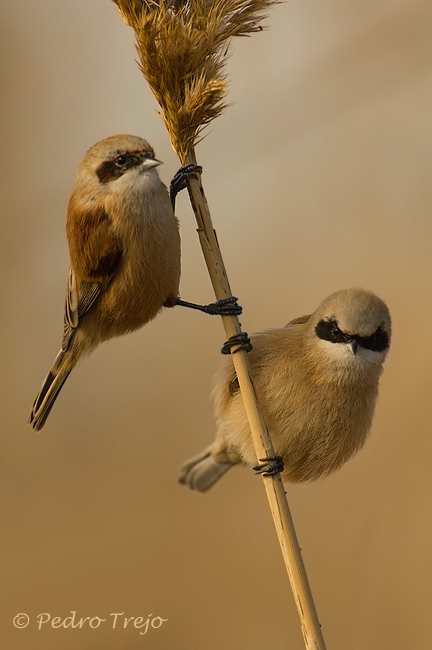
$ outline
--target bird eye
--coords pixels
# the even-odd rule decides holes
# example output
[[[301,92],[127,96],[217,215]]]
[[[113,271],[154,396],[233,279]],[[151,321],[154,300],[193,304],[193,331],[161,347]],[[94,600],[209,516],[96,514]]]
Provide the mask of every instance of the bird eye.
[[[115,158],[115,164],[119,166],[123,166],[127,161],[127,157],[124,155],[120,155]]]
[[[347,335],[342,332],[334,319],[320,320],[315,329],[316,335],[320,338],[327,341],[334,343],[342,343],[347,341]]]

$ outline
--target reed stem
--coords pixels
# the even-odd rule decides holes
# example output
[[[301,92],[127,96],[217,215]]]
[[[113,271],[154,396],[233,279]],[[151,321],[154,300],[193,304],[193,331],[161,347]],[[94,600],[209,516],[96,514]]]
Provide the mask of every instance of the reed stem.
[[[297,539],[283,484],[279,474],[263,478],[264,484],[282,552],[300,619],[306,650],[325,650],[325,645]],[[189,179],[188,184],[188,191],[197,223],[200,242],[216,297],[219,300],[232,295],[225,267],[211,219],[201,180]],[[274,455],[275,453],[256,394],[247,352],[239,349],[232,357],[252,435],[255,451],[258,459]],[[237,316],[221,316],[227,337],[241,332],[240,324]],[[197,164],[193,147],[182,162],[186,164]]]
[[[261,29],[260,22],[266,10],[279,0],[114,0],[124,21],[133,28],[136,34],[140,67],[162,110],[161,114],[174,149],[183,164],[196,164],[194,145],[200,133],[225,108],[226,76],[224,72],[230,41],[234,36],[246,36]],[[278,474],[263,479],[283,555],[301,622],[306,650],[326,650],[297,540],[282,481]],[[233,296],[228,279],[200,179],[190,179],[187,184],[190,198],[197,222],[200,242],[217,300]],[[253,384],[250,365],[245,350],[232,347],[233,359],[258,460],[275,454]],[[237,316],[222,316],[227,338],[242,332]]]

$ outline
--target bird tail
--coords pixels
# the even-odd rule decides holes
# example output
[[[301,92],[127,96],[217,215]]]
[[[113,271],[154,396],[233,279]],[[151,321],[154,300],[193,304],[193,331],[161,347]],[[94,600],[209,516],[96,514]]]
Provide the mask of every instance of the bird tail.
[[[66,349],[60,351],[37,396],[33,405],[29,419],[29,422],[36,431],[40,430],[44,425],[54,403],[64,383],[75,365],[76,361],[72,356],[70,350]]]
[[[212,445],[197,456],[193,457],[183,465],[180,471],[179,482],[188,486],[192,489],[202,492],[206,491],[230,469],[234,463],[228,462],[221,463],[213,459],[211,455]]]

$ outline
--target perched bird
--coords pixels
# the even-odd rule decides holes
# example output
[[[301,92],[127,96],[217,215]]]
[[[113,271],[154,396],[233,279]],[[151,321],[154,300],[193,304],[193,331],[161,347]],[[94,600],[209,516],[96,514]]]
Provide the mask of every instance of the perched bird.
[[[29,420],[35,430],[41,429],[63,384],[80,357],[103,341],[136,330],[155,317],[163,306],[171,307],[178,303],[180,271],[180,240],[178,223],[173,211],[169,193],[159,177],[156,167],[160,164],[148,142],[140,137],[128,135],[116,135],[101,141],[89,149],[80,165],[76,185],[69,202],[67,222],[67,233],[71,262],[66,300],[63,345],[34,403]]]
[[[312,480],[336,470],[362,447],[371,426],[383,362],[389,349],[391,322],[389,311],[385,304],[372,293],[355,288],[336,292],[325,299],[313,314],[296,319],[283,328],[265,331],[251,336],[253,348],[249,355],[255,387],[275,451],[283,461],[278,468],[283,480],[294,482]],[[208,448],[183,466],[179,481],[200,492],[209,489],[231,466],[243,462],[252,466],[257,462],[250,431],[232,361],[228,358],[218,376],[214,394],[217,425],[216,439]],[[273,466],[265,465],[253,468],[262,473]]]

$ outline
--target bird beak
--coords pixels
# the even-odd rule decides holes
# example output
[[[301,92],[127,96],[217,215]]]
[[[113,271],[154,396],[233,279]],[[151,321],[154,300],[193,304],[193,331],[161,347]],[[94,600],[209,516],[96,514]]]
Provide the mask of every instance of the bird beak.
[[[354,356],[356,356],[359,346],[358,340],[354,339],[349,344],[352,350]]]
[[[163,162],[156,159],[152,158],[147,157],[149,158],[144,158],[143,162],[141,163],[141,167],[143,171],[146,171],[157,166],[164,163],[161,163]]]

